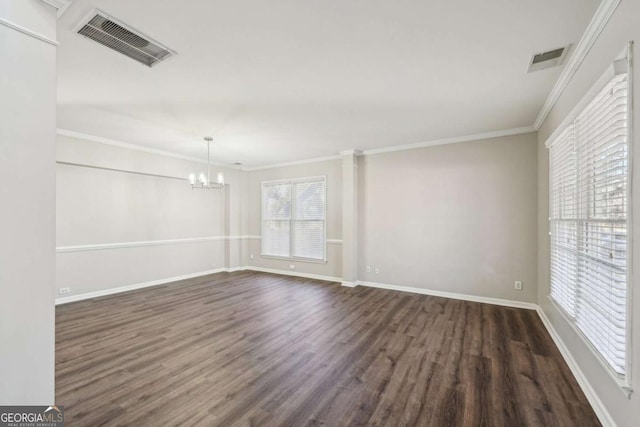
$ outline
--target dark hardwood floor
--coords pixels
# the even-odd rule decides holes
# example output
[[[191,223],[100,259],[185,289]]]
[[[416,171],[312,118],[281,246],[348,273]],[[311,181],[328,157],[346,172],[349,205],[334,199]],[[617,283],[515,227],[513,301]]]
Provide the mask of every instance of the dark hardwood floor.
[[[238,272],[207,276],[107,297],[63,305],[56,308],[56,403],[65,406],[67,426],[129,425],[134,426],[237,426],[360,425],[413,426],[583,426],[601,425],[534,311],[370,288],[346,288],[334,283],[252,272]]]

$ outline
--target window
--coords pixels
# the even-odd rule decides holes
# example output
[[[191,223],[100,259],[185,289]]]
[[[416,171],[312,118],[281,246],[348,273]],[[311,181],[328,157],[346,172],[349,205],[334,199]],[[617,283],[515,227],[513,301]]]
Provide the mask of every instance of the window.
[[[551,245],[551,297],[569,316],[570,320],[617,378],[626,379],[628,368],[627,300],[629,287],[628,265],[630,245],[629,222],[629,171],[628,75],[626,70],[612,76],[575,118],[550,145],[550,223]]]
[[[322,261],[326,260],[325,242],[326,238],[325,225],[326,197],[326,177],[317,177],[294,180],[262,183],[262,255],[278,257]]]

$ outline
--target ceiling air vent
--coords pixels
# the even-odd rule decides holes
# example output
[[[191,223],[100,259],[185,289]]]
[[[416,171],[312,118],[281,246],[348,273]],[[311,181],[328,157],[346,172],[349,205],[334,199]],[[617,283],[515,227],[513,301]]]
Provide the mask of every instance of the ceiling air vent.
[[[528,72],[532,72],[557,66],[561,64],[565,56],[569,46],[559,48],[532,55],[529,65]]]
[[[176,54],[166,47],[144,35],[140,32],[118,21],[98,10],[96,10],[89,15],[88,19],[83,20],[77,29],[77,33],[97,42],[150,67],[169,58]]]

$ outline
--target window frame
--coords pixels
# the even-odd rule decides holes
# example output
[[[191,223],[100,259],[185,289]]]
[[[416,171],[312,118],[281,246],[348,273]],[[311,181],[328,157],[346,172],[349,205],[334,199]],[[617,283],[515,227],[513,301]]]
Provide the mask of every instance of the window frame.
[[[261,200],[260,207],[261,211],[260,234],[261,243],[260,252],[260,257],[271,259],[295,261],[311,263],[327,263],[327,206],[328,202],[327,197],[327,175],[319,175],[306,177],[275,180],[261,181]],[[294,214],[292,210],[289,222],[289,257],[269,254],[265,254],[263,245],[264,237],[264,227],[265,217],[264,206],[265,186],[277,184],[290,184],[309,182],[318,182],[323,181],[324,187],[323,228],[323,258],[310,258],[293,256],[293,244],[294,240],[293,225],[296,220],[293,219]],[[291,188],[292,205],[293,207],[293,185]]]
[[[633,75],[632,46],[630,42],[613,63],[608,66],[606,70],[559,125],[555,129],[545,142],[546,149],[550,149],[552,145],[577,118],[604,87],[618,74],[616,70],[622,66],[626,66],[627,80],[627,179],[626,195],[627,199],[627,217],[626,221],[627,231],[626,278],[625,371],[624,375],[618,374],[582,330],[577,326],[576,317],[567,311],[551,294],[551,285],[547,297],[576,334],[628,398],[633,391],[632,381],[633,341],[632,329],[633,323],[633,198],[633,155],[634,129],[633,116],[634,112],[633,103]],[[551,236],[553,201],[551,159],[549,155],[548,170],[549,181],[548,186],[548,222],[549,236]],[[551,238],[549,244],[550,251],[548,261],[551,268]],[[576,223],[582,221],[577,218]]]

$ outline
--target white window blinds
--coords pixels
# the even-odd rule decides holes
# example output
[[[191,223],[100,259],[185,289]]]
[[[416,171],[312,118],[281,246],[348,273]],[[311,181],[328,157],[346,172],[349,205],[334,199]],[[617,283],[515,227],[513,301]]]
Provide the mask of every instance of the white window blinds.
[[[262,254],[268,256],[317,260],[325,260],[325,239],[326,183],[325,177],[320,177],[282,182],[266,182],[262,184]]]
[[[627,275],[628,247],[628,184],[629,180],[627,111],[628,105],[627,72],[614,76],[576,118],[553,142],[550,149],[551,297],[564,309],[596,351],[620,378],[626,374],[628,276]]]

